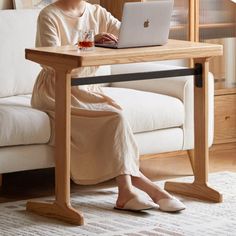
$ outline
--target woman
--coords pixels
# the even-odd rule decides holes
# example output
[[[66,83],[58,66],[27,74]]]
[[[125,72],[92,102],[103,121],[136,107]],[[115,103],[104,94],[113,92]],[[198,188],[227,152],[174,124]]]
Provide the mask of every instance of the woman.
[[[158,204],[161,210],[166,211],[179,211],[185,209],[185,206],[178,200],[154,184],[139,171],[139,155],[137,146],[135,142],[133,134],[118,104],[103,93],[102,89],[97,86],[72,87],[72,134],[71,177],[73,181],[79,184],[95,184],[109,179],[116,178],[119,192],[115,208],[127,210],[141,210],[150,208],[154,205],[139,197],[133,188],[136,187],[144,191],[150,196],[154,203]],[[96,33],[95,40],[100,43],[107,42],[116,42],[120,26],[120,22],[103,8],[97,5],[92,5],[82,0],[60,0],[55,3],[50,5],[41,11],[38,20],[38,26],[36,44],[37,47],[48,46],[75,45],[78,40],[78,32],[80,29],[85,30],[93,29]],[[35,85],[32,100],[32,107],[45,111],[49,114],[53,128],[54,120],[55,90],[54,92],[55,76],[54,70],[44,66],[38,77],[37,81]],[[90,76],[95,74],[97,68],[84,68],[74,70],[71,76]],[[50,143],[53,144],[53,136]]]

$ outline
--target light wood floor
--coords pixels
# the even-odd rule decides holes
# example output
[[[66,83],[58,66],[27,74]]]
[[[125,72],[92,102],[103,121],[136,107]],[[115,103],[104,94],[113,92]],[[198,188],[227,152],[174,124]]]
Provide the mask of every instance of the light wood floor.
[[[3,182],[3,186],[0,191],[0,203],[6,202],[26,199],[44,196],[48,196],[53,195],[54,181],[54,169],[48,169],[44,170],[31,171],[9,174],[4,175]],[[141,168],[145,175],[146,175],[153,180],[160,180],[192,175],[192,171],[188,156],[184,153],[178,153],[178,155],[174,156],[167,155],[158,157],[152,156],[145,157],[141,162]],[[231,171],[236,172],[236,143],[233,144],[219,145],[212,147],[210,153],[210,172]],[[72,191],[78,191],[85,188],[101,188],[115,185],[114,181],[111,181],[95,186],[79,186],[72,183]]]

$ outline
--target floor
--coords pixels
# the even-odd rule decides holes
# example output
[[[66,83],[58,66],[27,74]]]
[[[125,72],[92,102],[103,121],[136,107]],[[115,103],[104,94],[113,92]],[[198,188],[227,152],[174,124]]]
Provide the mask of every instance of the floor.
[[[9,174],[4,175],[3,180],[3,186],[0,190],[0,203],[6,202],[26,199],[52,195],[54,186],[54,169],[48,169],[44,170],[31,171]],[[188,156],[184,153],[183,155],[158,157],[152,156],[146,157],[141,162],[141,168],[144,174],[153,180],[160,180],[192,175],[192,171]],[[236,172],[236,143],[225,145],[218,145],[211,148],[210,155],[210,172],[231,171]],[[108,182],[94,186],[79,186],[72,183],[72,191],[78,191],[82,188],[100,188],[104,186],[114,186],[114,181],[110,181]]]

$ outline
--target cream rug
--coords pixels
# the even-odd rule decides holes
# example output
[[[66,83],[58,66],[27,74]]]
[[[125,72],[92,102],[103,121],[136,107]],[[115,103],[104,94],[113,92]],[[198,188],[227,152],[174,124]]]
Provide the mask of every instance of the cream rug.
[[[224,172],[210,175],[210,184],[220,190],[224,195],[224,202],[221,204],[215,204],[198,201],[190,198],[181,198],[188,208],[181,213],[175,214],[170,214],[161,212],[156,209],[151,210],[140,213],[132,213],[113,210],[114,203],[116,198],[116,189],[112,188],[99,190],[85,190],[72,194],[72,204],[83,211],[86,219],[86,225],[81,227],[73,226],[53,220],[30,214],[25,211],[25,201],[16,202],[12,203],[0,204],[0,236],[35,236],[39,235],[44,236],[71,236],[94,235],[119,236],[123,235],[128,236],[139,236],[143,235],[148,236],[179,236],[183,235],[190,236],[236,236],[236,173]],[[184,181],[191,181],[192,177],[183,178]],[[44,198],[40,199],[50,201],[50,198]],[[157,184],[163,185],[163,181]]]

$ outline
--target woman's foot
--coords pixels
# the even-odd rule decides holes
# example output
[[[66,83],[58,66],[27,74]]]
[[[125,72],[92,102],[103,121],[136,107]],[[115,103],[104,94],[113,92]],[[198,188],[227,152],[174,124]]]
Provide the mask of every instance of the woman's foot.
[[[152,195],[152,200],[158,205],[160,210],[166,212],[176,212],[181,211],[185,209],[186,209],[185,205],[179,200],[171,195],[167,192],[166,191],[161,189],[157,186],[156,187],[156,193],[153,197]]]
[[[159,209],[162,211],[167,212],[178,212],[186,209],[186,207],[181,201],[174,197],[170,198],[172,199],[167,198],[161,199],[156,203],[159,205]]]
[[[124,193],[119,192],[117,201],[116,202],[116,207],[119,208],[123,208],[127,203],[128,202],[132,199],[138,197],[136,196],[138,195],[133,192],[128,190],[126,191],[122,192]]]
[[[185,208],[184,204],[177,199],[170,195],[167,191],[163,190],[141,173],[140,172],[141,177],[132,177],[132,182],[134,186],[142,190],[147,193],[156,204],[159,205],[160,210],[168,212],[174,212],[184,210]]]
[[[131,196],[128,198],[124,197],[127,199],[124,201],[120,201],[120,199],[118,198],[115,209],[123,210],[134,211],[139,211],[146,210],[150,209],[154,207],[154,204],[153,204],[147,200],[141,197],[136,194],[134,194],[132,198]],[[130,200],[127,200],[128,199]]]
[[[171,199],[173,198],[172,195],[171,195],[166,191],[162,189],[156,185],[154,187],[153,185],[153,190],[150,194],[149,196],[151,197],[154,203],[158,204],[159,201],[163,199]]]
[[[142,198],[138,196],[138,195],[134,190],[131,180],[131,176],[127,175],[121,175],[116,178],[119,190],[118,197],[116,204],[116,209],[124,210],[139,211],[149,209],[155,207],[149,201]]]

